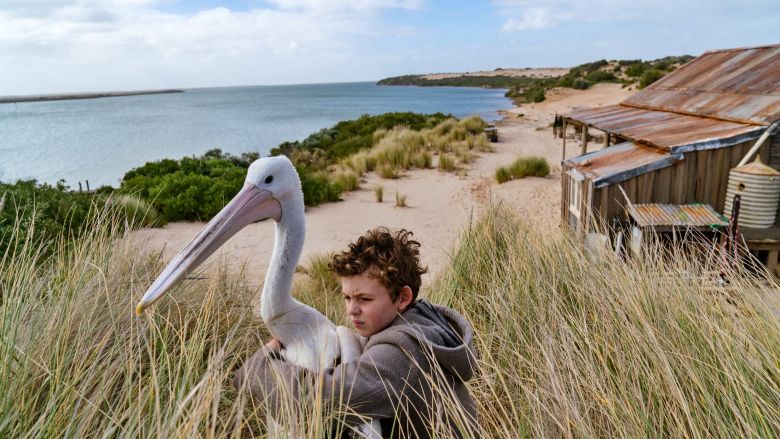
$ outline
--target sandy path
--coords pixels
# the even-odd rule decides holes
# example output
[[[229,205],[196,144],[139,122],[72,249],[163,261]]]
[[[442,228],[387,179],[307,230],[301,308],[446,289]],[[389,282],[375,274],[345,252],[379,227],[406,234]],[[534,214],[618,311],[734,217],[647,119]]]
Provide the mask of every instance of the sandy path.
[[[396,180],[384,180],[371,173],[365,177],[361,190],[343,195],[344,201],[307,209],[307,239],[303,251],[302,264],[312,256],[342,249],[357,236],[378,225],[384,225],[395,229],[403,227],[413,231],[415,238],[421,242],[421,259],[430,269],[429,277],[439,272],[449,262],[448,251],[452,249],[463,226],[478,215],[491,199],[500,200],[540,227],[545,233],[557,233],[560,214],[560,177],[561,141],[553,138],[550,126],[555,112],[565,112],[573,107],[612,104],[624,99],[632,93],[614,84],[599,84],[586,91],[568,90],[552,90],[544,103],[526,105],[506,111],[506,118],[499,123],[499,142],[494,144],[495,152],[481,154],[475,162],[464,166],[467,172],[465,176],[431,170],[413,170]],[[245,262],[248,275],[260,280],[271,254],[273,237],[273,222],[267,221],[248,226],[229,241],[219,252],[219,258],[225,258],[236,273]],[[140,230],[134,235],[146,250],[158,252],[163,250],[163,257],[168,260],[177,252],[203,227],[204,223],[180,223],[170,223],[162,228]],[[546,158],[553,168],[551,175],[545,178],[528,178],[498,185],[493,178],[496,167],[511,163],[519,155],[538,155]],[[396,191],[406,195],[408,208],[394,208]],[[372,190],[378,183],[384,187],[384,201],[377,204]],[[579,149],[572,147],[566,149],[572,154]]]

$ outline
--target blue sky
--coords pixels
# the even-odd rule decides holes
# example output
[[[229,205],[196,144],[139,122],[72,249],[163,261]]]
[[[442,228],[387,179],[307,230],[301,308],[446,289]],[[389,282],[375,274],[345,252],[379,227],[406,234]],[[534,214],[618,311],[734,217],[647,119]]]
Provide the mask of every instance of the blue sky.
[[[525,0],[444,1],[434,0],[189,0],[0,0],[0,95],[154,88],[333,82],[371,80],[402,74],[476,70],[506,67],[569,66],[600,59],[655,58],[667,55],[698,54],[709,49],[780,43],[780,11],[775,0],[670,1],[666,0],[629,1]]]

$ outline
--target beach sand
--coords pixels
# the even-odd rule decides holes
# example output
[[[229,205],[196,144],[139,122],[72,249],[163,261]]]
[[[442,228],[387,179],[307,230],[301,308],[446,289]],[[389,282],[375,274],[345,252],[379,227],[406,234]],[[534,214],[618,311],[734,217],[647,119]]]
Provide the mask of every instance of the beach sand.
[[[395,229],[405,228],[414,232],[414,236],[421,244],[421,261],[430,268],[425,283],[446,267],[460,232],[469,222],[479,217],[481,211],[493,201],[513,209],[544,233],[558,234],[560,218],[560,179],[561,139],[554,139],[551,126],[555,112],[562,113],[578,106],[592,106],[616,104],[633,93],[617,84],[598,84],[587,90],[559,89],[548,91],[548,99],[541,103],[524,105],[503,111],[504,119],[498,123],[499,142],[493,144],[495,152],[479,153],[477,160],[462,167],[467,174],[443,173],[435,169],[409,171],[397,180],[380,179],[375,173],[367,174],[358,191],[343,194],[343,201],[306,209],[307,236],[300,263],[305,265],[311,256],[345,249],[348,243],[367,230],[382,225]],[[248,279],[261,281],[271,255],[274,236],[272,220],[248,226],[224,245],[217,255],[210,258],[210,263],[224,259],[234,274],[245,268]],[[134,233],[133,238],[147,251],[162,253],[164,260],[169,260],[192,239],[205,223],[169,223],[163,228],[144,229]],[[496,167],[508,165],[521,155],[535,155],[545,157],[553,170],[547,178],[534,177],[497,184],[494,178]],[[407,208],[394,208],[396,191],[406,196]],[[384,186],[384,201],[377,204],[373,191],[376,185]],[[567,158],[579,153],[574,141],[567,141]]]

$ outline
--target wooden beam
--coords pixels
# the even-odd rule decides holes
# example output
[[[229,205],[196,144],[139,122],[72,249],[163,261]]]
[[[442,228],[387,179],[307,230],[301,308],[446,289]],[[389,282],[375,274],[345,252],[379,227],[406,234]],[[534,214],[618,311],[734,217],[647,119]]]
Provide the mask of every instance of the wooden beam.
[[[587,153],[588,133],[588,127],[587,125],[583,125],[582,130],[582,135],[581,154],[579,155],[583,155]]]
[[[566,160],[566,136],[567,124],[565,119],[564,119],[562,127],[562,136],[563,140],[562,145],[562,160]]]

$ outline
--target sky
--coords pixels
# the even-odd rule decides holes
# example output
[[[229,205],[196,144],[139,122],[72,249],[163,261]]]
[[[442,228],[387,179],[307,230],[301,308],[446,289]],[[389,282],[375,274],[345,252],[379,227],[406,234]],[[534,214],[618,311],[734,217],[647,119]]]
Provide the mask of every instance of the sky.
[[[367,81],[405,74],[489,70],[501,67],[571,66],[601,59],[652,59],[669,55],[698,55],[709,49],[780,44],[780,9],[776,0],[658,0],[632,1],[610,0],[492,0],[476,1],[454,0],[81,0],[0,0],[0,96],[67,92]]]

